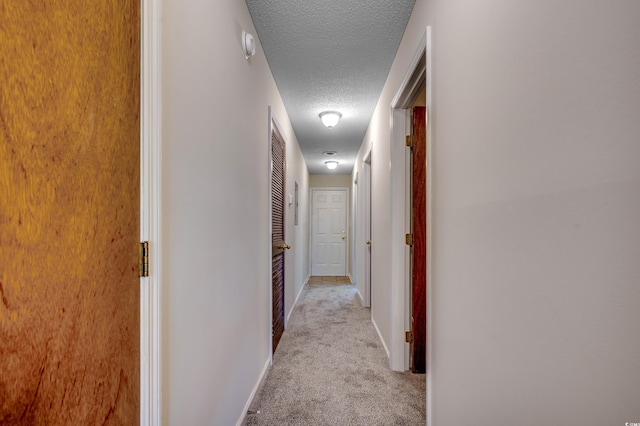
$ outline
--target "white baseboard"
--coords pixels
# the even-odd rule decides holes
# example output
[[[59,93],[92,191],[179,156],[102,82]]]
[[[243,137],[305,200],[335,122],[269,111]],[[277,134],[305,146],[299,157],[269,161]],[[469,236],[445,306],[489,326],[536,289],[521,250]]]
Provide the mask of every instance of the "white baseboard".
[[[287,325],[294,310],[303,291],[308,282],[309,278],[310,277],[307,277],[299,291],[291,308],[287,315],[286,320]]]
[[[364,298],[357,287],[356,288],[356,293],[359,298],[361,305],[364,306]]]
[[[271,363],[271,359],[267,359],[262,371],[256,384],[253,389],[247,402],[244,407],[236,426],[242,426],[245,419],[248,411],[257,393],[261,387],[269,369]]]
[[[386,353],[388,359],[390,359],[390,352],[385,342],[377,325],[372,316],[371,321],[376,331]]]

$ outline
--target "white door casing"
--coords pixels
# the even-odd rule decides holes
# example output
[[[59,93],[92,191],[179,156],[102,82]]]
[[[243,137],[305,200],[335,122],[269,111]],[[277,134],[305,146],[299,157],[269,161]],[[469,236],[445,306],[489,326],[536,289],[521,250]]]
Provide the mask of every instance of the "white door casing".
[[[371,271],[372,240],[371,223],[371,195],[372,191],[371,180],[371,160],[372,154],[370,150],[366,156],[363,165],[364,214],[364,235],[365,249],[364,256],[365,260],[364,281],[364,293],[363,306],[367,307],[371,307],[372,294],[371,287],[372,282]]]
[[[312,276],[346,276],[347,210],[347,189],[312,189],[312,247],[311,251],[312,263]]]
[[[141,49],[141,140],[140,237],[141,241],[149,241],[149,260],[150,266],[149,277],[141,278],[140,305],[140,426],[162,425],[162,385],[161,376],[162,358],[161,326],[162,252],[162,202],[161,177],[162,151],[161,131],[162,127],[161,116],[162,95],[160,75],[161,65],[160,45],[161,15],[159,3],[151,0],[143,0],[141,12],[141,28],[142,32]]]

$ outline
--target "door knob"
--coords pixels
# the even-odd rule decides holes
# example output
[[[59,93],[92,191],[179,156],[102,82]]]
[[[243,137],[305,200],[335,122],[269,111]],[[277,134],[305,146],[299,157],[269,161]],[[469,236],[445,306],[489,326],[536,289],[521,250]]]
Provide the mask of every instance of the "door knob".
[[[344,241],[346,238],[345,231],[342,231],[342,235],[341,237]]]
[[[290,249],[291,247],[291,246],[285,243],[283,243],[278,246],[278,247],[282,249]]]
[[[369,245],[371,244],[371,240],[366,240],[366,244]]]

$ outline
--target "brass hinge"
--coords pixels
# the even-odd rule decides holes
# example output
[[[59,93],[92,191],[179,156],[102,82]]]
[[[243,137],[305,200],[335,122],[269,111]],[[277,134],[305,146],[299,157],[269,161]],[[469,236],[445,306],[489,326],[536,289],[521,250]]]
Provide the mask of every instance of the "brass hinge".
[[[149,277],[149,245],[148,241],[143,241],[145,242],[140,242],[139,247],[139,273],[140,277]]]
[[[406,135],[406,146],[412,148],[413,146],[412,135]]]
[[[405,239],[406,245],[413,245],[413,234],[411,233],[405,235]]]
[[[406,331],[405,334],[405,342],[409,343],[413,342],[412,341],[413,336],[411,331]]]

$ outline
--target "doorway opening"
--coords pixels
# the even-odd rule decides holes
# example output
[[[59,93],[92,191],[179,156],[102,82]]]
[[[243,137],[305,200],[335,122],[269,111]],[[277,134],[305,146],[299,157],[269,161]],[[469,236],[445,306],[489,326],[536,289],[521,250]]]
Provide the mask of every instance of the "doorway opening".
[[[432,104],[431,59],[431,27],[427,27],[396,94],[391,103],[391,169],[392,265],[392,338],[390,353],[390,365],[393,370],[405,371],[411,368],[411,334],[406,331],[415,332],[411,314],[413,307],[412,292],[412,263],[421,262],[426,268],[424,275],[424,307],[424,322],[419,328],[425,339],[425,361],[427,404],[427,423],[430,424],[431,400],[430,360],[432,352],[431,348],[430,317],[432,311],[430,298],[431,290],[431,218],[432,202],[431,180],[432,165],[430,161],[432,144],[431,135],[431,128],[428,124]],[[424,156],[424,179],[423,187],[417,191],[423,191],[425,224],[424,248],[426,252],[412,262],[411,257],[411,217],[412,200],[411,189],[411,153],[407,146],[411,142],[406,136],[411,135],[413,118],[412,110],[424,90],[425,139]]]

